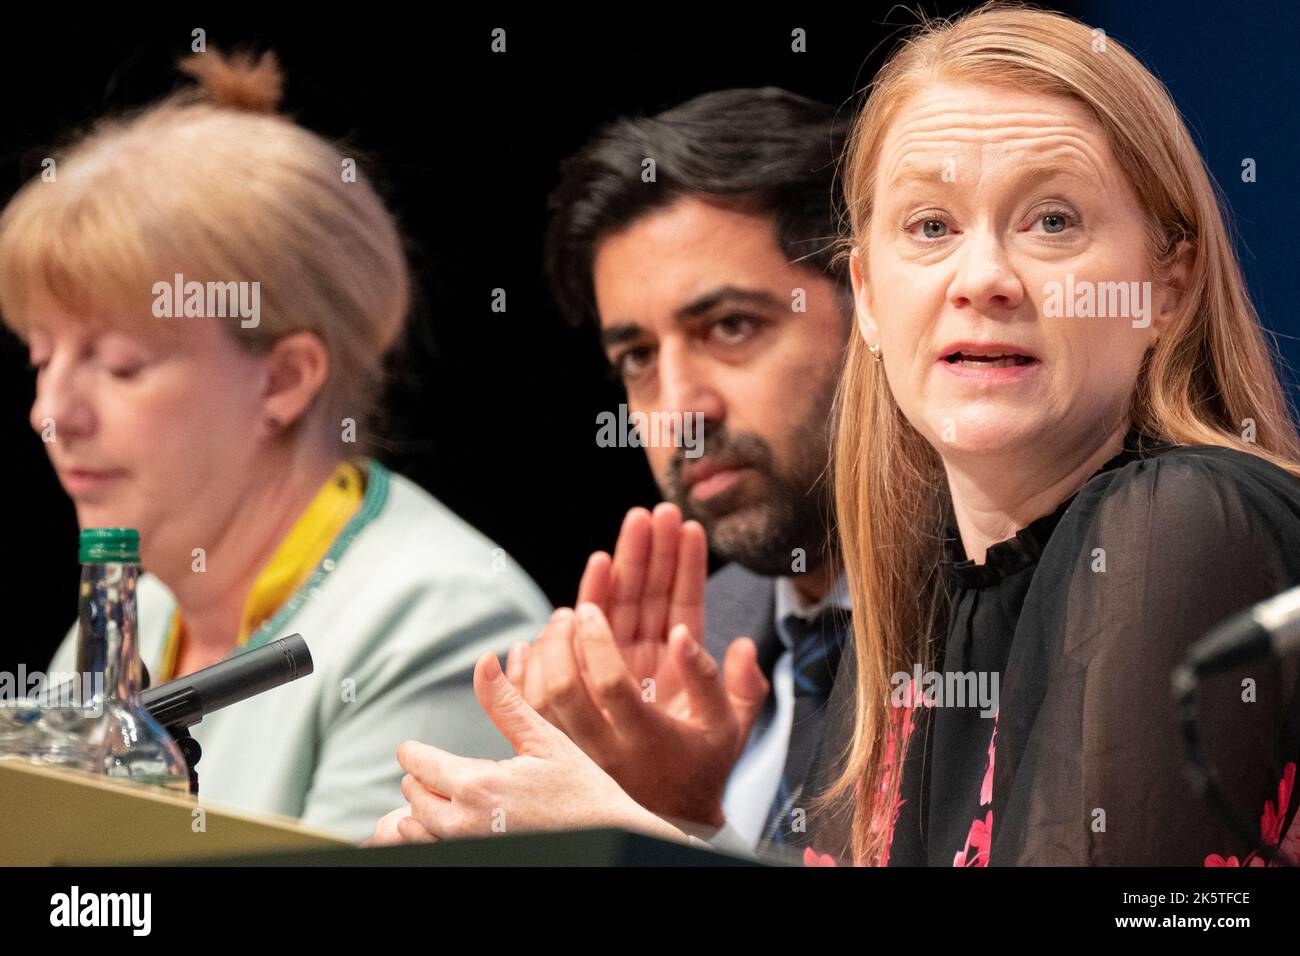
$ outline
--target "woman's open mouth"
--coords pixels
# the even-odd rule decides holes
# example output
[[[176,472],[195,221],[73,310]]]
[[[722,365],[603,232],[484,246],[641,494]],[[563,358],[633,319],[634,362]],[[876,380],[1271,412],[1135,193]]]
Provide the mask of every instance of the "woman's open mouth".
[[[974,382],[994,383],[1019,381],[1042,365],[1041,361],[1033,355],[1009,345],[997,344],[979,345],[955,344],[947,349],[936,363],[945,371],[959,378]]]
[[[1026,355],[1015,353],[981,354],[973,354],[962,352],[955,352],[945,357],[946,363],[959,365],[970,368],[984,369],[989,368],[1003,368],[1031,364],[1037,360]]]

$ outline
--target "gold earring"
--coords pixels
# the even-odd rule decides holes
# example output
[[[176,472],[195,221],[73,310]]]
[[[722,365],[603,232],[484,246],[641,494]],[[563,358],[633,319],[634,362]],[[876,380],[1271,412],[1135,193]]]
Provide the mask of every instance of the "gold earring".
[[[868,345],[868,349],[873,359],[877,362],[883,361],[883,358],[880,345],[876,344],[877,345]]]

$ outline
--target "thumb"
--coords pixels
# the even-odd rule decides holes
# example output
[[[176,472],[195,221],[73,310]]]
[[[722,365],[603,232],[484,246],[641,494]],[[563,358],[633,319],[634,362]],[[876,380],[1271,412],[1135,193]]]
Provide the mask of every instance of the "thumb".
[[[473,678],[475,694],[481,707],[499,731],[510,743],[517,754],[528,753],[538,755],[549,751],[553,735],[559,732],[535,711],[522,697],[503,673],[495,653],[486,652],[476,662]]]
[[[684,689],[692,711],[700,716],[706,726],[715,727],[728,721],[728,705],[723,686],[718,679],[718,666],[711,656],[694,640],[687,625],[678,623],[669,633],[669,650],[679,669]]]
[[[757,648],[751,638],[741,636],[730,644],[725,655],[723,669],[723,681],[732,711],[740,725],[742,740],[746,738],[768,695],[770,686],[757,661]]]

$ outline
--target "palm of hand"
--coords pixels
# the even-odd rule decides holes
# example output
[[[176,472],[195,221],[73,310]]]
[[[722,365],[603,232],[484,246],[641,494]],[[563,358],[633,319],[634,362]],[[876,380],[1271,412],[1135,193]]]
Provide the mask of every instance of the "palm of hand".
[[[624,646],[620,649],[627,668],[642,690],[643,699],[654,704],[664,714],[680,719],[685,697],[684,683],[679,669],[668,652],[667,639],[640,641]]]

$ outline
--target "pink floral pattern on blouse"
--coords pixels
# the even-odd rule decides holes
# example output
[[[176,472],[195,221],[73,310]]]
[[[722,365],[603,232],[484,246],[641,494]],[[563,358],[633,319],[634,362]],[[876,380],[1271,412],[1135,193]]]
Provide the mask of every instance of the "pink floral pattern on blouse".
[[[992,832],[993,815],[991,807],[982,819],[978,818],[973,821],[963,849],[955,854],[953,867],[986,867],[988,863]],[[992,797],[997,726],[997,714],[994,715],[994,724],[989,743],[987,766],[980,791],[980,807],[991,805]]]
[[[897,796],[898,792],[899,759],[902,746],[910,737],[915,727],[917,706],[927,706],[924,694],[916,686],[915,681],[909,678],[902,688],[903,704],[896,708],[894,723],[889,733],[880,789],[878,793],[871,826],[873,830],[885,829],[887,833],[884,852],[878,865],[887,867],[895,826],[906,799]],[[892,797],[892,813],[888,808]]]
[[[1268,861],[1262,850],[1273,848],[1291,864],[1300,863],[1300,812],[1295,818],[1284,837],[1282,830],[1295,789],[1296,762],[1288,762],[1278,786],[1277,801],[1266,801],[1260,824],[1262,845],[1240,860],[1235,856],[1208,855],[1203,862],[1206,867],[1261,867],[1282,865],[1276,860]],[[955,855],[953,865],[961,867],[986,867],[988,863],[992,832],[992,810],[988,809],[984,817],[973,820],[964,848]],[[981,807],[991,804],[997,727],[996,715],[988,751],[988,762],[980,793]],[[832,855],[818,853],[810,847],[804,850],[804,866],[837,866]],[[900,723],[906,735],[914,726],[913,709],[918,698],[904,709]],[[886,772],[892,769],[897,742],[891,728]],[[904,802],[900,799],[895,802],[894,812],[889,824],[889,836],[892,843],[893,825]],[[887,794],[888,781],[882,785],[882,796]],[[883,820],[884,813],[877,813],[877,821]],[[887,848],[882,865],[888,862]]]
[[[1291,864],[1300,863],[1300,813],[1296,816],[1287,834],[1283,838],[1282,829],[1294,790],[1296,762],[1289,762],[1285,766],[1283,775],[1278,785],[1277,804],[1267,800],[1261,818],[1261,833],[1262,845],[1239,861],[1236,856],[1223,857],[1217,854],[1209,854],[1203,864],[1208,867],[1259,867],[1281,865],[1275,860],[1270,861],[1260,852],[1268,848],[1275,848]]]
[[[907,741],[915,727],[916,706],[928,706],[923,695],[910,677],[899,689],[903,697],[903,703],[895,707],[894,717],[889,732],[881,780],[871,824],[872,830],[887,829],[885,850],[879,865],[887,866],[895,826],[905,799],[897,796],[897,782],[895,775],[901,743]],[[812,847],[804,849],[803,862],[804,866],[838,866],[833,856],[816,852]],[[887,810],[892,796],[893,800],[892,813]]]
[[[814,851],[810,846],[804,849],[803,862],[804,866],[817,867],[836,867],[837,865],[835,858],[828,854],[820,854]]]

